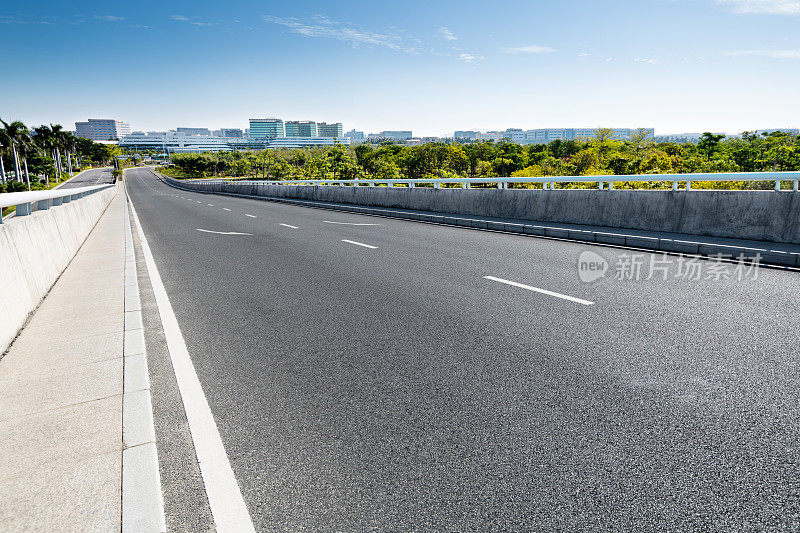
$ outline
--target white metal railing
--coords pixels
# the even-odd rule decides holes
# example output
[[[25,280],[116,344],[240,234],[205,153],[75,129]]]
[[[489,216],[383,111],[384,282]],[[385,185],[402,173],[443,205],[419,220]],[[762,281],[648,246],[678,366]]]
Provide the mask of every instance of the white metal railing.
[[[115,185],[113,184],[105,184],[67,189],[55,189],[36,191],[17,192],[0,194],[0,223],[2,223],[2,209],[11,206],[16,206],[15,215],[17,217],[31,214],[33,206],[35,203],[37,210],[42,210],[78,199]]]
[[[800,172],[792,172],[760,172],[665,174],[569,176],[515,177],[457,178],[404,179],[310,180],[235,180],[231,179],[201,180],[206,182],[264,183],[286,185],[324,185],[369,186],[386,185],[391,187],[402,185],[413,188],[417,185],[431,185],[435,188],[439,188],[443,185],[459,185],[466,190],[477,184],[489,184],[501,189],[508,188],[508,184],[540,184],[543,189],[554,189],[556,183],[598,183],[598,189],[613,189],[616,182],[672,182],[672,190],[678,190],[681,182],[685,183],[685,190],[691,189],[692,182],[713,181],[733,182],[740,181],[775,181],[775,191],[780,190],[781,182],[792,182],[792,190],[797,192],[800,179]]]

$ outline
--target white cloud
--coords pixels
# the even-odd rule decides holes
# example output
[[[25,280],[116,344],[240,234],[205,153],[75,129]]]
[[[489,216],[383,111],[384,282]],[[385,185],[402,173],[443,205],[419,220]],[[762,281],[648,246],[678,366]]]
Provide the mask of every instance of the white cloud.
[[[477,63],[483,61],[485,58],[481,56],[473,54],[465,53],[460,53],[457,57],[458,60],[467,63]]]
[[[331,38],[346,42],[355,47],[362,45],[380,46],[409,53],[417,53],[418,49],[407,45],[404,41],[403,36],[397,32],[376,32],[363,30],[352,24],[336,22],[321,15],[317,15],[306,21],[295,18],[289,18],[269,16],[264,16],[263,21],[289,28],[292,32],[306,37]]]
[[[730,6],[734,13],[743,14],[767,14],[796,15],[800,14],[800,0],[717,0],[717,4]]]
[[[725,55],[736,57],[755,57],[773,59],[800,59],[800,49],[785,49],[781,50],[771,49],[763,49],[759,50],[745,50],[725,52]]]
[[[95,15],[94,18],[100,20],[113,22],[117,21],[121,21],[125,20],[125,17],[116,16],[112,15]]]
[[[450,41],[457,40],[458,38],[449,28],[445,27],[441,27],[438,31],[439,36],[443,39],[446,40]]]
[[[513,47],[506,47],[501,49],[502,52],[509,54],[543,54],[556,52],[556,50],[550,47],[534,45],[529,46]]]
[[[188,22],[192,25],[202,27],[208,27],[216,25],[214,23],[199,21],[194,21],[190,18],[182,15],[171,15],[171,19],[176,21],[183,22]]]
[[[638,57],[633,59],[634,62],[649,64],[653,64],[657,63],[657,60],[653,58],[640,58]]]

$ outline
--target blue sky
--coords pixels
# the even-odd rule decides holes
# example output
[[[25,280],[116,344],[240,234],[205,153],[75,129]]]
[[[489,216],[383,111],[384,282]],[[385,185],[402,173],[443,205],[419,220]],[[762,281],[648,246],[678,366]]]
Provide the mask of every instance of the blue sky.
[[[0,41],[4,66],[0,88],[0,117],[33,123],[58,122],[73,130],[75,120],[118,117],[140,130],[164,130],[178,126],[247,127],[248,117],[261,116],[343,122],[346,130],[412,129],[416,135],[445,135],[456,129],[489,129],[554,127],[651,126],[659,133],[739,130],[800,125],[800,0],[628,0],[380,1],[308,2],[226,1],[142,2],[5,2],[0,9]]]

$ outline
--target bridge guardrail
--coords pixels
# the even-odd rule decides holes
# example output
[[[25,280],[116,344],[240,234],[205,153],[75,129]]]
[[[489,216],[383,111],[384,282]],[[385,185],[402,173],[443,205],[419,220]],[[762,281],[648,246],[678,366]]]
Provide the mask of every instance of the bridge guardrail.
[[[785,181],[792,181],[792,190],[797,193],[800,180],[800,172],[792,171],[782,172],[739,172],[717,173],[661,174],[571,176],[513,177],[453,178],[403,179],[374,179],[338,180],[334,179],[312,180],[235,180],[229,179],[201,180],[205,182],[265,183],[283,185],[329,185],[352,186],[369,186],[386,185],[391,187],[402,185],[413,188],[417,185],[431,185],[435,188],[440,188],[442,184],[458,185],[468,190],[473,184],[494,184],[501,189],[508,188],[508,184],[524,183],[529,184],[541,184],[543,189],[554,189],[556,183],[597,183],[600,190],[614,188],[614,183],[625,182],[672,182],[672,190],[679,190],[679,183],[684,182],[686,190],[690,190],[694,181],[775,181],[775,191],[780,191],[781,183]]]
[[[16,206],[15,217],[23,216],[31,214],[34,202],[37,204],[37,210],[42,210],[81,198],[112,186],[115,184],[103,184],[90,186],[67,189],[54,189],[38,191],[33,191],[6,193],[0,194],[0,225],[3,222],[2,209],[6,207]]]

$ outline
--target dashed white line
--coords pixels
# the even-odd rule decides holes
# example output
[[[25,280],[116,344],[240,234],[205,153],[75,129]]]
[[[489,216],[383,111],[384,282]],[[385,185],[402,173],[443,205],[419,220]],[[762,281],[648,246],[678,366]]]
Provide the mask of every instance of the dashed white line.
[[[342,242],[344,242],[360,246],[371,249],[377,249],[377,246],[374,246],[362,243],[355,241],[344,239],[342,239]]]
[[[197,227],[197,231],[208,233],[223,235],[240,235],[251,236],[253,235],[249,233],[235,232],[224,232],[209,230],[198,228]]]
[[[203,203],[200,201],[199,201],[195,201],[199,204]]]
[[[226,211],[231,211],[231,209],[227,208],[223,208],[225,207],[221,208]]]
[[[283,223],[280,223],[279,225],[293,229],[300,229],[296,226],[295,226]]]
[[[343,225],[362,226],[377,226],[381,224],[373,223],[361,223],[341,222],[331,221],[325,220],[324,223]]]
[[[245,216],[253,218],[258,218],[254,215],[248,214],[245,214]]]
[[[214,207],[214,204],[207,204],[208,206],[213,207]]]
[[[594,305],[594,302],[547,290],[519,283],[492,276],[484,276],[484,279],[486,279],[535,292],[578,303],[587,306]]]

